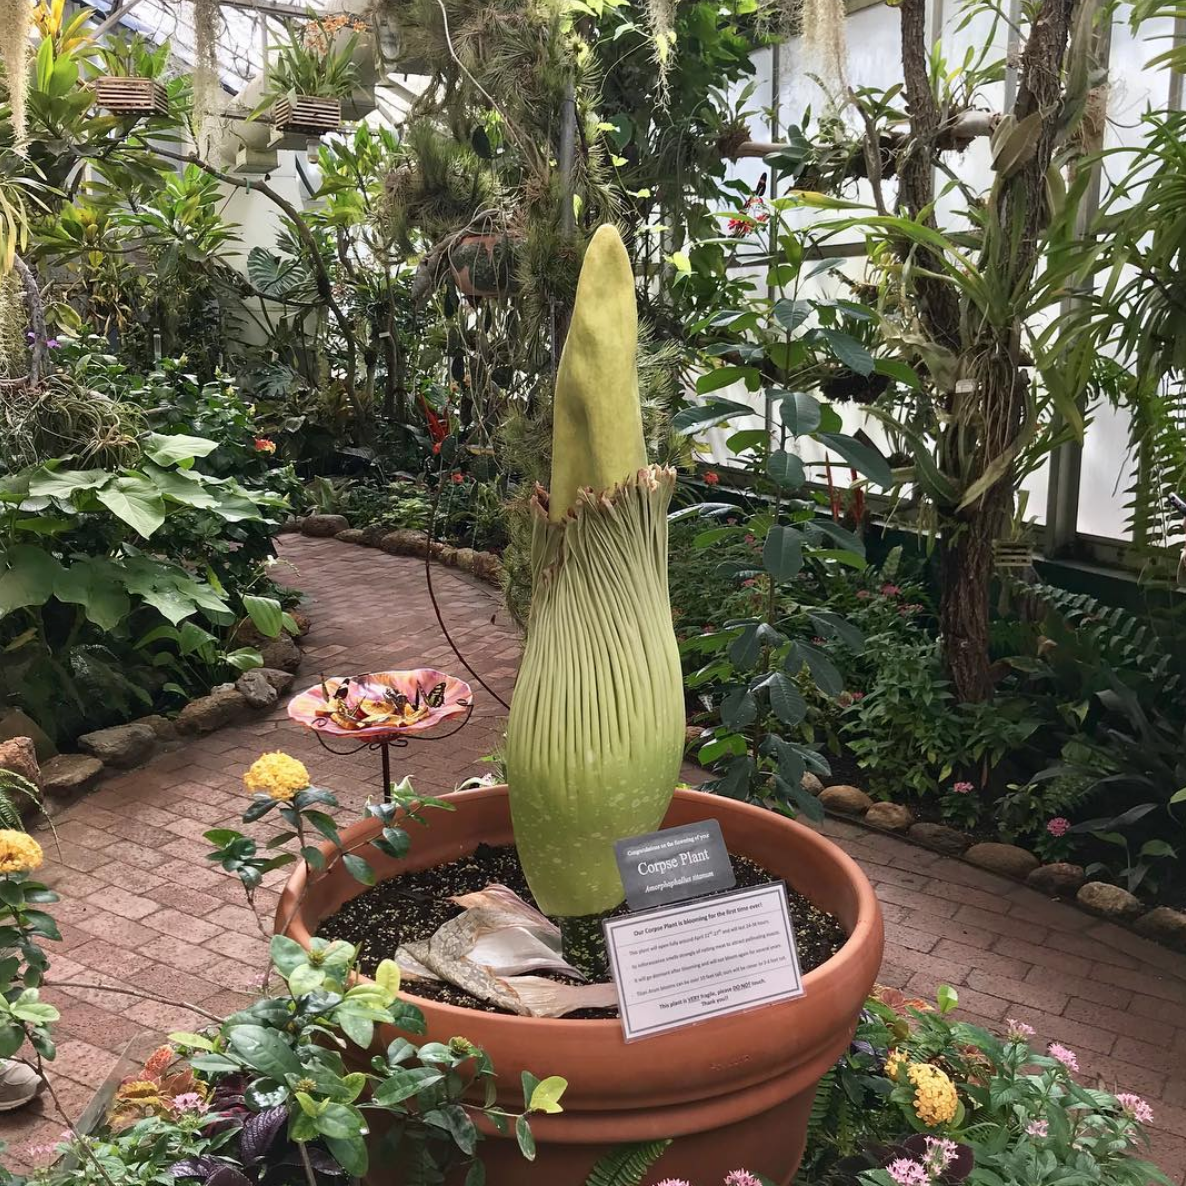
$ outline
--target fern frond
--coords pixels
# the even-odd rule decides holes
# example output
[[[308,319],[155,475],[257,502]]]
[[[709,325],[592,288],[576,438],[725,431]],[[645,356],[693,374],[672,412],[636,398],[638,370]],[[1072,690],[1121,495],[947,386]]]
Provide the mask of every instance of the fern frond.
[[[1040,600],[1047,612],[1055,614],[1069,627],[1084,636],[1103,661],[1119,670],[1134,670],[1166,682],[1163,686],[1167,690],[1177,682],[1170,670],[1171,661],[1155,631],[1140,617],[1123,608],[1105,604],[1087,594],[1072,592],[1049,585],[1030,585],[1026,590]]]
[[[812,1144],[823,1134],[831,1135],[829,1121],[832,1110],[834,1089],[836,1080],[836,1067],[831,1067],[821,1080],[817,1088],[808,1122],[807,1139],[808,1144]]]
[[[586,1181],[585,1186],[640,1186],[644,1175],[656,1163],[672,1142],[668,1140],[655,1141],[620,1146],[602,1158],[594,1167]]]
[[[23,825],[17,800],[17,796],[23,796],[38,808],[42,808],[43,803],[40,791],[35,784],[15,771],[0,768],[0,827],[13,830],[23,830]]]

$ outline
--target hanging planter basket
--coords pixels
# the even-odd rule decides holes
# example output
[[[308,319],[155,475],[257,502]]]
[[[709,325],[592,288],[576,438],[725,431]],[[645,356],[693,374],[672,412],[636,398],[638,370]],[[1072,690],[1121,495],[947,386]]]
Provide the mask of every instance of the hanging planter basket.
[[[97,105],[113,114],[121,116],[147,116],[168,114],[168,96],[164,85],[156,79],[141,77],[118,76],[96,78],[91,85]]]
[[[473,234],[464,236],[448,248],[447,259],[457,292],[470,297],[499,297],[513,294],[519,288],[515,278],[515,245],[509,236],[502,234]]]
[[[341,101],[337,98],[306,96],[290,92],[276,101],[272,108],[272,123],[277,132],[298,133],[305,136],[318,137],[337,131],[342,124]]]

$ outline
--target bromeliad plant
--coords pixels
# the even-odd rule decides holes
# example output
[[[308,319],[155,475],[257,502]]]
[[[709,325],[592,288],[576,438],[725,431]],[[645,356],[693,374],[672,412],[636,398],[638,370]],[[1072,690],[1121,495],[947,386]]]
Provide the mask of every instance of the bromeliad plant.
[[[543,912],[560,917],[572,937],[580,930],[570,920],[609,911],[624,894],[614,858],[614,840],[658,828],[672,796],[682,756],[684,712],[680,666],[668,602],[666,512],[675,483],[674,470],[647,464],[636,373],[637,325],[634,284],[629,258],[615,228],[602,226],[588,246],[555,392],[551,490],[538,489],[531,503],[533,596],[525,651],[511,708],[506,745],[507,773],[516,845],[533,894]]]

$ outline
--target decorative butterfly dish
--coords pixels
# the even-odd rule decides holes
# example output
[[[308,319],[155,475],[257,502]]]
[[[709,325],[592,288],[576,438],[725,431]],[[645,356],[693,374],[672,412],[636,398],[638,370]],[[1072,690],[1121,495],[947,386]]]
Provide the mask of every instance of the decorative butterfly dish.
[[[364,674],[348,677],[323,677],[320,683],[293,697],[287,708],[290,719],[330,735],[358,737],[376,737],[427,731],[454,717],[466,714],[472,705],[472,690],[466,682],[433,669],[417,669]]]

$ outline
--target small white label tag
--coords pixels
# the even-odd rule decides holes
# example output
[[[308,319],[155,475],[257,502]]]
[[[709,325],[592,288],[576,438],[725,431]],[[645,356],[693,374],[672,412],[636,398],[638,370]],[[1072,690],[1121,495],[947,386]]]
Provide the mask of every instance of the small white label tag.
[[[606,921],[604,927],[626,1042],[720,1016],[802,996],[803,987],[784,885],[773,883]]]

